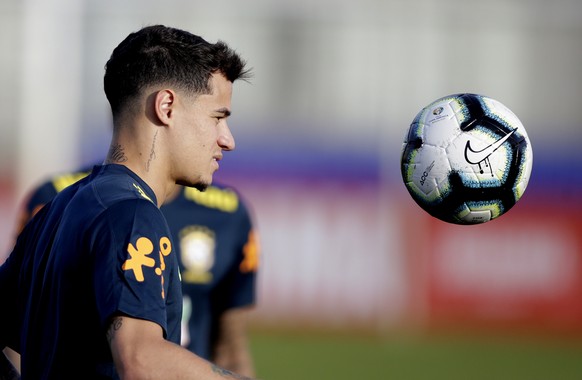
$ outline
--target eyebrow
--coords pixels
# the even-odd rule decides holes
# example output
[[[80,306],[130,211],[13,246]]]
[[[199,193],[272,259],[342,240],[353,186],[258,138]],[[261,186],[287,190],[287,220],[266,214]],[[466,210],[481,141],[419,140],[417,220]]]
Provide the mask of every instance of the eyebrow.
[[[222,108],[215,110],[215,112],[220,113],[224,115],[224,117],[227,117],[231,115],[231,111],[227,108],[225,107],[223,108]]]

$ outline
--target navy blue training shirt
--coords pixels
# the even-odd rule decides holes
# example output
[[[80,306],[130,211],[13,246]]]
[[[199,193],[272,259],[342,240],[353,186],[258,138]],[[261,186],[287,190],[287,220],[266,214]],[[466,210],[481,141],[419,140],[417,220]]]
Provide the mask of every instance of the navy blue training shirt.
[[[165,218],[156,205],[155,193],[137,175],[122,165],[95,166],[92,174],[62,191],[37,214],[18,237],[14,250],[0,269],[0,304],[5,311],[10,311],[8,321],[1,326],[0,343],[8,344],[22,354],[22,378],[46,379],[67,378],[117,378],[105,333],[112,316],[121,314],[154,322],[162,326],[167,340],[180,343],[180,321],[182,310],[181,288],[177,258]]]

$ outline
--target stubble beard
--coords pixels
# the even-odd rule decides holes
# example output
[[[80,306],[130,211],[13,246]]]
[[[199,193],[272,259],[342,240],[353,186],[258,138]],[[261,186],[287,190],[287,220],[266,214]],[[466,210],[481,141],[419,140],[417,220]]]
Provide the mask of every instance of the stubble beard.
[[[201,192],[207,191],[206,190],[209,186],[209,184],[205,183],[198,183],[191,187],[193,187]]]
[[[183,186],[190,187],[194,188],[202,192],[204,192],[210,185],[209,183],[200,181],[192,183],[193,182],[181,181],[177,181],[176,183]]]

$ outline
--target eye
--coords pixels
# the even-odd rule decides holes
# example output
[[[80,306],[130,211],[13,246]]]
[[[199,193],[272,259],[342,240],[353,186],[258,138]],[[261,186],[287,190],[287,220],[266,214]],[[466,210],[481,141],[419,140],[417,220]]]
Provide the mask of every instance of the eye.
[[[221,108],[221,109],[215,111],[214,116],[214,117],[217,121],[221,121],[222,119],[226,119],[231,114],[229,110],[225,108]]]

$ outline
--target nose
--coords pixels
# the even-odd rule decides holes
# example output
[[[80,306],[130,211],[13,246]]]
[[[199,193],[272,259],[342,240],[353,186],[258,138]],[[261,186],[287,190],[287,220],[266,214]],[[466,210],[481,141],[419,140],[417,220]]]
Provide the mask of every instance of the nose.
[[[219,135],[218,139],[218,143],[221,148],[226,151],[230,151],[235,149],[235,140],[226,122],[224,122]]]

